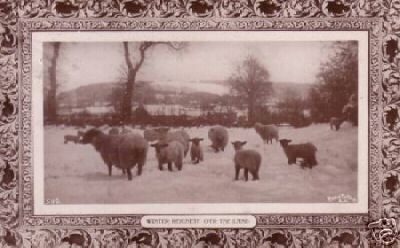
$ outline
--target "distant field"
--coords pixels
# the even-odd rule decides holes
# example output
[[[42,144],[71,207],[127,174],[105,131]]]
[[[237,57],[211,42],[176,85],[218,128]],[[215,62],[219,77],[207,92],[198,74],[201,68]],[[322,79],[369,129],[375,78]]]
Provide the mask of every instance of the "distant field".
[[[142,176],[136,177],[136,167],[133,171],[133,181],[128,181],[126,176],[122,176],[122,172],[114,167],[112,177],[108,176],[107,168],[100,156],[91,145],[71,144],[63,144],[63,138],[64,134],[75,134],[76,130],[72,128],[66,128],[46,127],[44,143],[45,153],[45,182],[44,187],[45,199],[58,199],[62,204],[113,203],[326,203],[329,196],[335,196],[343,193],[357,198],[357,129],[346,122],[338,132],[329,130],[329,126],[325,124],[314,125],[304,128],[295,129],[288,127],[280,127],[280,134],[281,138],[289,138],[296,142],[312,142],[318,147],[317,158],[319,165],[310,171],[305,171],[296,165],[287,166],[287,160],[279,143],[268,145],[264,151],[262,140],[253,129],[229,128],[230,140],[245,140],[249,143],[245,147],[258,150],[263,158],[260,170],[260,180],[246,182],[242,180],[234,181],[233,149],[230,143],[224,153],[215,153],[209,148],[210,142],[207,137],[208,127],[185,129],[192,137],[196,136],[206,138],[203,142],[205,161],[196,165],[191,164],[188,156],[185,161],[182,171],[171,172],[158,170],[154,149],[150,147],[147,162],[144,167]]]

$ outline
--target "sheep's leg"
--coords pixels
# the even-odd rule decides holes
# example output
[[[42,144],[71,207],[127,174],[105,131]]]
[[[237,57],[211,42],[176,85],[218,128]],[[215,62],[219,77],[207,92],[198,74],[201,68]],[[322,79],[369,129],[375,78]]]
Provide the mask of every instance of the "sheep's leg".
[[[159,163],[159,170],[162,171],[163,169],[163,165],[160,161]]]
[[[181,171],[182,169],[182,161],[176,161],[175,164],[176,168],[177,166],[178,171]]]
[[[168,169],[169,171],[173,171],[172,166],[172,162],[168,162]]]
[[[142,173],[143,164],[142,163],[138,163],[137,175],[140,176]]]
[[[252,172],[253,180],[259,180],[259,178],[258,171],[254,171],[256,172]]]
[[[249,170],[248,169],[244,169],[244,173],[245,181],[248,181],[248,174]]]
[[[236,165],[235,168],[235,180],[238,180],[239,178],[240,167]]]
[[[128,170],[127,168],[127,174],[129,182],[131,179],[132,181],[132,173],[130,167]]]
[[[122,169],[122,174],[125,175],[126,174],[126,170],[124,169]]]
[[[108,168],[109,176],[113,175],[112,174],[112,164],[110,163],[107,164]]]

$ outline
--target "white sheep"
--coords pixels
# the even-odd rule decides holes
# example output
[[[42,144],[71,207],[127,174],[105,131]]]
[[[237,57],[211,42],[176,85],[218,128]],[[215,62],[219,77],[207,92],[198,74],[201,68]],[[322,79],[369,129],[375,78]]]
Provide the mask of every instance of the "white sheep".
[[[288,159],[288,163],[289,165],[294,164],[296,163],[296,159],[299,158],[303,159],[303,163],[302,161],[301,166],[304,170],[306,166],[307,167],[311,169],[318,164],[315,156],[317,149],[312,143],[308,142],[309,143],[295,144],[288,144],[292,141],[288,139],[281,139],[280,142],[281,146],[283,149]]]
[[[277,126],[275,125],[263,125],[259,123],[255,123],[254,127],[256,132],[257,132],[264,142],[264,145],[270,143],[272,144],[272,140],[275,139],[278,143],[279,137],[279,131]]]
[[[156,156],[158,161],[158,165],[160,170],[163,170],[163,164],[167,163],[169,172],[170,171],[172,171],[172,162],[178,170],[182,170],[183,165],[184,149],[184,148],[181,142],[177,141],[172,141],[167,143],[163,142],[158,142],[150,145],[155,148],[156,152]]]
[[[222,126],[218,125],[210,128],[210,129],[208,132],[208,136],[212,143],[211,146],[215,151],[215,152],[224,151],[225,148],[228,143],[229,139],[229,135],[227,129]]]
[[[248,171],[249,173],[249,170],[253,177],[253,180],[258,180],[259,178],[259,169],[261,164],[262,158],[259,152],[255,150],[249,149],[242,149],[242,147],[248,142],[244,141],[234,141],[236,142],[232,142],[232,144],[235,150],[234,160],[235,170],[235,180],[238,180],[239,176],[240,169],[244,169],[244,175],[246,182],[248,179]]]
[[[185,158],[189,150],[190,136],[183,130],[178,130],[176,131],[171,131],[166,133],[166,136],[164,136],[166,142],[174,141],[180,141],[184,148],[184,156]],[[164,140],[162,136],[160,140]]]
[[[192,142],[192,143],[190,151],[191,157],[191,159],[192,163],[196,164],[203,160],[204,159],[203,150],[199,142],[203,140],[203,138],[193,138],[189,140]]]
[[[138,165],[137,176],[141,175],[143,166],[145,163],[147,157],[148,143],[143,137],[137,134],[112,135],[103,133],[103,132],[97,129],[90,129],[82,137],[81,143],[86,144],[92,144],[94,147],[100,154],[103,160],[108,167],[110,177],[112,173],[112,166],[122,169],[123,173],[127,173],[128,180],[132,180],[132,176],[131,169]]]

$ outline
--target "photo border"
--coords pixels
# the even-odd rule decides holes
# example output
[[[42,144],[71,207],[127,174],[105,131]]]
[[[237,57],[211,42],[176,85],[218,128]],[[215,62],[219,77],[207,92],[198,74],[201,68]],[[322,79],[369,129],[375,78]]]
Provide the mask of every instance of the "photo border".
[[[398,50],[394,56],[387,53],[385,42],[391,39],[400,40],[396,32],[399,28],[395,20],[399,18],[399,6],[378,1],[367,1],[362,6],[358,1],[350,2],[344,1],[346,8],[340,12],[331,11],[326,7],[329,0],[313,1],[290,1],[280,4],[273,13],[265,13],[256,6],[263,0],[248,1],[247,5],[240,1],[232,1],[233,5],[218,1],[206,1],[211,7],[204,11],[197,12],[191,7],[197,0],[171,1],[159,1],[163,9],[154,2],[138,1],[144,4],[137,12],[128,12],[124,5],[124,1],[108,1],[98,10],[85,1],[76,5],[77,9],[69,13],[60,12],[57,6],[61,1],[37,1],[6,2],[9,7],[0,12],[0,25],[7,28],[0,35],[2,44],[0,48],[1,80],[1,92],[8,96],[14,107],[14,111],[0,120],[1,155],[0,159],[8,163],[13,173],[13,180],[1,183],[0,187],[4,190],[0,196],[0,229],[5,229],[15,237],[15,243],[24,246],[43,244],[59,244],[63,238],[74,232],[80,233],[86,241],[91,240],[91,246],[95,243],[108,244],[117,237],[121,240],[121,244],[127,244],[132,236],[140,232],[147,232],[154,237],[153,241],[161,244],[161,240],[168,240],[169,244],[191,246],[202,236],[210,232],[214,232],[225,238],[227,245],[231,242],[257,246],[274,233],[282,233],[303,244],[310,244],[311,240],[316,238],[329,244],[333,238],[345,232],[354,236],[354,243],[361,247],[368,247],[375,242],[367,225],[381,218],[397,218],[400,211],[400,204],[398,199],[387,191],[384,179],[390,175],[400,175],[400,168],[396,158],[399,154],[399,138],[396,132],[390,131],[385,120],[385,111],[399,106],[394,95],[399,91],[393,80],[398,76]],[[369,213],[365,215],[257,215],[257,228],[250,230],[222,229],[218,231],[203,229],[177,229],[169,232],[165,229],[145,230],[140,227],[140,216],[32,216],[32,154],[30,113],[31,109],[31,100],[28,95],[32,88],[30,74],[30,32],[49,29],[66,31],[71,30],[196,30],[302,30],[368,30],[370,34],[370,62],[369,107],[370,111],[369,150]]]

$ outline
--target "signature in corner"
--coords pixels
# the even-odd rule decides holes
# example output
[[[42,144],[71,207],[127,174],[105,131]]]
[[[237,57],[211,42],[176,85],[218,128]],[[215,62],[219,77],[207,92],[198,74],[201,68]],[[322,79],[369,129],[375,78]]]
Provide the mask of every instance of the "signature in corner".
[[[353,203],[357,202],[357,199],[354,197],[348,194],[342,194],[344,193],[334,196],[328,196],[327,200],[329,201],[327,202],[347,203]]]

